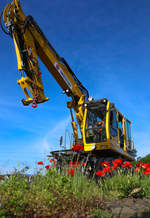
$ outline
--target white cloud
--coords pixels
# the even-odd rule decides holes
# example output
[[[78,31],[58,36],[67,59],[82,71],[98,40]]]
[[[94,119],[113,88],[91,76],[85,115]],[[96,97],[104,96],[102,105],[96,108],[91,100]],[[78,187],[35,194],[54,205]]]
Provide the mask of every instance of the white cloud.
[[[71,116],[67,117],[59,122],[57,124],[47,131],[45,135],[44,134],[42,141],[41,139],[39,144],[39,142],[35,144],[35,146],[38,152],[42,153],[46,153],[52,151],[52,150],[56,150],[60,148],[59,146],[59,142],[60,136],[63,136],[71,121],[70,117]]]

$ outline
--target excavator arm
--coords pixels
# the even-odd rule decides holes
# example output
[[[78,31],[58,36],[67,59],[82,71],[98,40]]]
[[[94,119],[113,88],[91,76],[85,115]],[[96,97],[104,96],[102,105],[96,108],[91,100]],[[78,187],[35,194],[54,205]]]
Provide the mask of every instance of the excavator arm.
[[[89,95],[86,89],[77,78],[67,63],[64,58],[60,57],[50,43],[46,38],[44,34],[38,25],[35,21],[32,16],[25,16],[22,10],[19,0],[14,0],[6,6],[3,15],[3,19],[8,32],[12,37],[14,42],[16,53],[18,65],[18,69],[21,74],[21,78],[17,82],[21,87],[27,99],[22,99],[23,104],[26,106],[30,104],[35,108],[38,104],[49,100],[50,99],[44,95],[44,89],[41,77],[41,72],[39,64],[38,57],[42,61],[57,82],[61,87],[64,93],[73,99],[69,102],[66,103],[71,112],[73,131],[74,129],[74,135],[77,140],[78,137],[76,124],[73,117],[72,108],[73,108],[76,114],[77,120],[79,124],[82,133],[83,117],[83,106],[84,102],[88,99]]]

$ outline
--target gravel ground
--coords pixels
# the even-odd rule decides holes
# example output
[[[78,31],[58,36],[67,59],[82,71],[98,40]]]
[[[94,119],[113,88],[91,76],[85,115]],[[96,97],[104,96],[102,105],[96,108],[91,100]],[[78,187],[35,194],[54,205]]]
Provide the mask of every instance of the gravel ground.
[[[115,200],[114,200],[106,202],[107,207],[111,209],[112,211],[113,217],[128,218],[136,218],[134,217],[141,218],[150,218],[150,198],[137,199],[133,198],[123,198],[125,199]]]
[[[101,210],[101,215],[90,215],[88,209],[88,208],[81,212],[82,211],[71,211],[69,208],[69,210],[62,213],[56,214],[51,216],[51,218],[150,218],[150,197],[149,199],[145,198],[141,199],[129,198],[126,198],[118,200],[104,201],[100,203],[98,208]],[[107,213],[104,212],[108,211],[107,212]]]

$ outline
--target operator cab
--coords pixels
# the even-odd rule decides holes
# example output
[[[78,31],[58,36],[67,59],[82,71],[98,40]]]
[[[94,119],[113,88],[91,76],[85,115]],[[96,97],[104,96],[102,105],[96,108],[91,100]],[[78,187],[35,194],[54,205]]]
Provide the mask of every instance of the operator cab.
[[[122,155],[126,155],[129,160],[133,159],[132,150],[133,152],[133,144],[131,128],[131,122],[127,119],[115,108],[114,104],[113,104],[106,99],[104,99],[106,98],[95,101],[94,100],[87,103],[86,106],[84,115],[83,134],[84,150],[86,151],[93,150],[94,147],[94,149],[112,153],[114,152],[114,155],[119,153]]]
[[[105,101],[103,102],[90,102],[87,106],[86,122],[85,131],[85,139],[86,143],[94,143],[105,142],[106,140],[106,126],[105,128],[106,120],[106,103]]]

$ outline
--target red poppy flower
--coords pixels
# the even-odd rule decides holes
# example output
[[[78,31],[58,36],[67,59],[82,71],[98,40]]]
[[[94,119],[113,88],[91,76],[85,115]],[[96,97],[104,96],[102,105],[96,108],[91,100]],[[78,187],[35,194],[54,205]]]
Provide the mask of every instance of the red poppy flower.
[[[112,165],[111,170],[114,170],[119,166],[117,165],[114,166],[113,167]]]
[[[106,176],[104,175],[106,174],[102,171],[98,171],[97,173],[96,171],[96,175],[102,177]]]
[[[148,167],[147,166],[146,171],[150,171],[150,167]]]
[[[120,167],[120,166],[123,162],[123,161],[119,159],[114,159],[116,160],[112,161],[113,167],[112,169],[114,170],[118,168],[116,167]]]
[[[50,165],[47,165],[45,167],[47,171],[50,167]]]
[[[71,162],[70,160],[69,165],[70,167],[75,165],[77,163],[75,162]]]
[[[103,171],[103,172],[107,173],[106,172],[110,173],[111,171],[111,167],[107,166],[109,167],[104,168]]]
[[[116,162],[112,161],[113,167],[115,169],[119,166]]]
[[[74,169],[72,168],[70,169],[68,169],[68,175],[72,177],[74,176]]]
[[[75,151],[85,150],[84,149],[84,147],[85,146],[76,144],[72,146],[72,150]]]
[[[51,159],[48,161],[55,163],[56,162],[55,159]]]
[[[122,165],[123,168],[128,167],[126,168],[131,168],[132,166],[132,165],[129,161],[125,161]]]
[[[77,145],[73,145],[72,148],[73,151],[78,151],[79,150],[79,146]]]
[[[111,164],[107,161],[103,161],[105,162],[101,162],[100,166],[105,167],[111,166],[109,165]]]
[[[86,166],[86,163],[84,162],[83,161],[82,166]]]
[[[141,162],[139,162],[135,165],[138,167],[142,167],[143,165],[143,163]]]
[[[38,161],[37,164],[39,165],[43,165],[45,164],[41,161]]]
[[[74,168],[78,168],[79,163],[77,162],[74,163]]]
[[[80,145],[80,150],[83,150],[84,152],[84,145]]]
[[[134,169],[134,172],[139,172],[140,171],[140,167],[139,169],[138,167]]]
[[[120,159],[116,159],[113,161],[113,165],[115,165],[119,166],[124,162]]]
[[[148,163],[146,163],[141,166],[145,169],[150,168],[150,164]]]
[[[74,166],[74,168],[78,168],[79,163],[77,162],[69,162],[69,166],[72,167],[70,166]]]
[[[150,170],[147,170],[143,171],[143,174],[147,175],[150,174]]]

